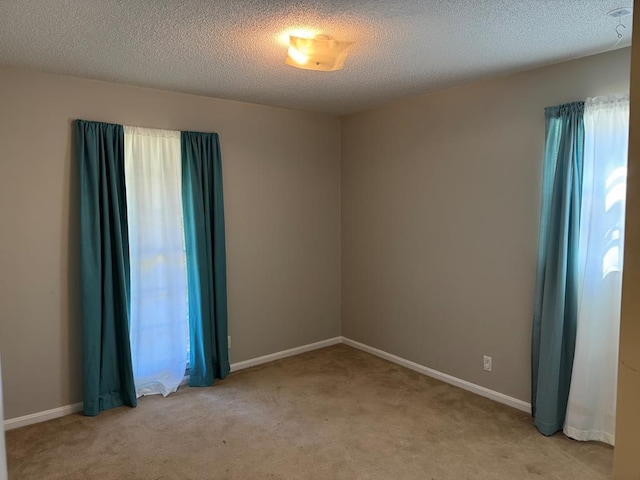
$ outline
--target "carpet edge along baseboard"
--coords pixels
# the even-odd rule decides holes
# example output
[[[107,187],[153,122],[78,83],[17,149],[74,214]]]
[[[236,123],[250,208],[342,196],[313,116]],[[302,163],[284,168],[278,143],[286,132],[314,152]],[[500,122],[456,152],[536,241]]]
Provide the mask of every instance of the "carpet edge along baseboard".
[[[422,374],[503,404],[528,413],[531,413],[531,405],[521,400],[438,371],[395,355],[345,337],[339,336],[278,352],[231,364],[231,372],[235,372],[281,359],[338,344],[344,344],[371,354]],[[54,419],[81,411],[83,404],[80,402],[72,404],[4,420],[4,430],[10,430]]]

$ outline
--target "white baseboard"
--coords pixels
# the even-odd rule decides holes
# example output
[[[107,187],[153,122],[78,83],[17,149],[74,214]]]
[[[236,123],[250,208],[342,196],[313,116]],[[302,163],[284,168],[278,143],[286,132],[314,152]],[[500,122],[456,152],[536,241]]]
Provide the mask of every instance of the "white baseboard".
[[[310,351],[341,343],[341,337],[335,337],[329,339],[279,352],[231,364],[231,371],[233,372],[259,365],[280,359],[296,355]],[[4,420],[4,430],[6,431],[46,421],[82,411],[83,403],[82,402],[60,407],[15,418]],[[188,384],[188,377],[184,377],[182,384]]]
[[[384,351],[344,337],[342,337],[341,342],[350,346],[369,353],[422,374],[490,399],[528,413],[531,413],[531,404],[526,402],[469,382],[421,365]]]
[[[46,421],[82,411],[83,402],[73,404],[60,407],[15,418],[4,420],[4,430],[6,431]]]
[[[231,372],[235,372],[284,358],[319,349],[338,344],[342,342],[342,337],[336,337],[317,342],[263,356],[230,364]]]
[[[231,371],[233,372],[259,365],[280,359],[296,355],[310,351],[341,343],[341,337],[335,337],[329,339],[259,357],[231,364]],[[83,402],[73,404],[60,407],[15,418],[4,420],[4,430],[6,431],[46,421],[64,416],[82,411]],[[188,377],[184,377],[182,384],[188,384]]]
[[[335,337],[318,342],[231,364],[231,372],[235,372],[284,358],[342,343],[374,355],[428,376],[506,405],[530,413],[531,407],[529,403],[523,401],[449,375],[432,369],[389,353],[344,337]],[[57,418],[81,411],[83,407],[82,402],[14,418],[4,420],[4,430],[10,430]]]

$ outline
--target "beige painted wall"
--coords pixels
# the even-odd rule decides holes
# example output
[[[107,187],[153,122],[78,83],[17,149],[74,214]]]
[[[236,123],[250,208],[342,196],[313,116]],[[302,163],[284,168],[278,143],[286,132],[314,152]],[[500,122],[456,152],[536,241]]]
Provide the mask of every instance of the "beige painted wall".
[[[534,292],[544,136],[544,107],[595,96],[629,91],[629,48],[614,52],[447,90],[343,118],[341,136],[342,256],[342,323],[345,336],[440,371],[528,402],[530,398],[530,334]],[[493,373],[483,372],[482,355],[493,356]]]
[[[632,54],[630,132],[630,139],[627,190],[625,248],[622,306],[620,338],[616,442],[614,464],[614,479],[619,480],[640,480],[640,305],[640,123],[640,28],[635,28],[633,36]],[[640,10],[636,9],[634,15],[634,25],[640,25]]]
[[[619,51],[449,90],[343,118],[341,122],[333,117],[149,89],[0,68],[0,226],[0,344],[5,370],[5,414],[11,418],[80,401],[79,295],[77,177],[71,158],[71,121],[81,118],[160,128],[218,131],[222,139],[227,225],[230,334],[233,338],[232,361],[238,361],[340,335],[340,212],[342,216],[342,329],[343,335],[528,402],[530,321],[534,286],[545,106],[628,90],[629,48]],[[494,373],[482,372],[482,354],[494,356]]]
[[[71,159],[71,121],[78,118],[176,130],[217,131],[220,135],[223,159],[228,260],[229,329],[232,336],[231,361],[236,362],[340,335],[339,119],[333,117],[175,93],[11,69],[0,69],[0,349],[3,358],[6,419],[81,401],[81,360],[79,307],[78,206],[77,173]]]

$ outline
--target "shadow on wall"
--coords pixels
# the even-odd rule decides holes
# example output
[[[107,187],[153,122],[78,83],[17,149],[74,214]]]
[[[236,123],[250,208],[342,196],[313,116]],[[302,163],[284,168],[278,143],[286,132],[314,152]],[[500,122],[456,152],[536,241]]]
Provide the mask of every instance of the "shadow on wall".
[[[61,369],[61,384],[68,382],[68,390],[71,403],[81,402],[82,398],[81,387],[82,383],[81,318],[80,274],[79,241],[79,179],[75,149],[75,131],[72,118],[69,122],[67,146],[65,157],[67,159],[64,178],[65,183],[64,191],[69,193],[68,198],[63,198],[63,207],[61,211],[67,213],[60,218],[63,225],[67,222],[67,226],[61,230],[63,236],[67,233],[67,241],[63,238],[61,243],[62,247],[61,258],[67,260],[61,263],[61,288],[66,288],[66,299],[61,300],[61,319],[67,319],[67,335],[62,335],[60,353],[68,358],[61,358],[61,365],[68,361],[68,370]],[[64,285],[65,269],[67,274],[66,285]]]

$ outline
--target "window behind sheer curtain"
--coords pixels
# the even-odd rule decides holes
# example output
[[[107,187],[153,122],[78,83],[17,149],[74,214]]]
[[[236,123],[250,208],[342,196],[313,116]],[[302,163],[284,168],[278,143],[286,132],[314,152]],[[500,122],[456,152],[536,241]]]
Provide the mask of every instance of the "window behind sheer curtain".
[[[624,237],[629,121],[629,96],[587,98],[584,114],[585,135],[584,168],[578,262],[579,277],[577,330],[574,363],[564,431],[568,436],[581,440],[593,440],[614,444],[618,353]]]
[[[134,127],[125,127],[125,164],[129,241],[130,245],[131,305],[130,338],[136,395],[167,394],[176,391],[184,376],[188,361],[188,346],[189,340],[187,282],[181,187],[181,155],[180,132]]]

